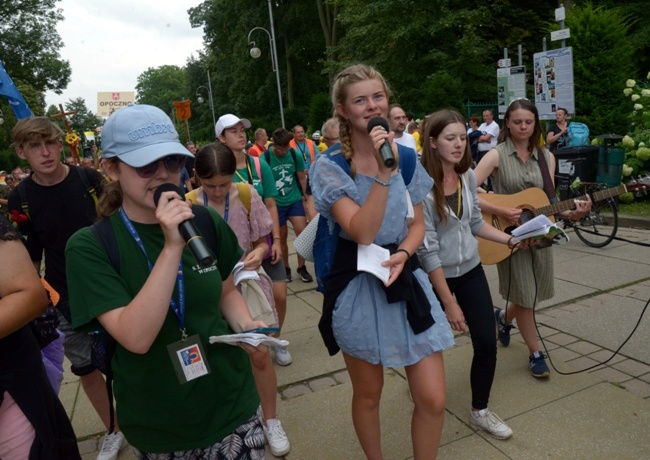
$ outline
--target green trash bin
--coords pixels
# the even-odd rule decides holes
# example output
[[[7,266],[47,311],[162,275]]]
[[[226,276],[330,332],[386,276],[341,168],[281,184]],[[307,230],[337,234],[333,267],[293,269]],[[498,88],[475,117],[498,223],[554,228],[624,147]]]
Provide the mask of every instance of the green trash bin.
[[[597,179],[597,181],[607,184],[609,188],[618,186],[621,184],[623,167],[625,158],[625,149],[620,147],[601,147],[599,153]]]

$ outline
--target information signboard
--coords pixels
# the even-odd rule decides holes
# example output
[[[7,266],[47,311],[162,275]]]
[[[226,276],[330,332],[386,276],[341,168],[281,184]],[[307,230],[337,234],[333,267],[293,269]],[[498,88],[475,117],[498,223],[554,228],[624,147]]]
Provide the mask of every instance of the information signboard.
[[[573,71],[572,48],[567,47],[534,54],[534,86],[535,102],[541,120],[554,120],[556,108],[563,108],[567,110],[570,119],[575,115],[574,79]]]
[[[501,68],[497,70],[498,104],[499,119],[503,119],[508,106],[512,100],[526,97],[526,71],[525,66],[514,66],[516,67]]]

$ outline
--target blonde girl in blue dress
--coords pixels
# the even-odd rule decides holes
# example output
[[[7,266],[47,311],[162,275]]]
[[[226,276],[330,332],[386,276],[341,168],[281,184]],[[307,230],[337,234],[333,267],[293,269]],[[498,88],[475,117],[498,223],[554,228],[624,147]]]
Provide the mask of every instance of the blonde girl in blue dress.
[[[333,228],[335,221],[342,229],[325,293],[324,318],[328,309],[331,314],[331,325],[321,319],[321,331],[331,354],[340,346],[353,385],[352,418],[361,447],[368,459],[382,459],[379,407],[386,367],[404,367],[415,405],[411,425],[414,459],[430,459],[436,457],[443,426],[446,390],[442,350],[453,345],[452,332],[425,274],[411,257],[424,240],[424,221],[421,203],[434,183],[418,161],[408,187],[399,171],[385,167],[378,150],[387,140],[397,158],[399,153],[391,134],[378,127],[367,130],[369,120],[376,115],[386,118],[391,93],[381,74],[367,65],[354,65],[337,74],[332,90],[332,100],[340,126],[340,145],[330,147],[331,152],[339,148],[352,167],[350,176],[327,156],[321,157],[311,166],[310,177],[316,208]],[[390,276],[386,285],[372,274],[356,271],[356,246],[372,244],[389,247],[392,255],[383,265],[390,268]],[[413,204],[414,216],[411,224],[407,223],[407,189]],[[398,297],[414,294],[409,301]],[[416,154],[409,148],[407,154]]]

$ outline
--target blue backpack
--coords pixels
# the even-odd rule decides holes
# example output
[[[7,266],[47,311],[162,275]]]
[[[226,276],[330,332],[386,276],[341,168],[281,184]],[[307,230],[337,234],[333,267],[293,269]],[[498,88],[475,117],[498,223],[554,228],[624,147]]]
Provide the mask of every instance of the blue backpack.
[[[328,275],[332,266],[337,243],[340,231],[339,223],[335,223],[333,233],[329,234],[329,226],[328,219],[320,218],[318,221],[316,235],[314,239],[313,250],[314,264],[317,283],[317,291],[324,292]],[[417,157],[416,153],[410,148],[402,146],[398,144],[399,162],[399,168],[406,185],[409,185],[415,172]],[[350,165],[343,155],[338,144],[331,149],[329,149],[321,155],[325,155],[339,166],[346,174],[350,175]]]
[[[578,122],[571,122],[568,127],[567,133],[568,139],[567,146],[572,147],[589,145],[589,138],[590,132],[588,127],[586,124]]]

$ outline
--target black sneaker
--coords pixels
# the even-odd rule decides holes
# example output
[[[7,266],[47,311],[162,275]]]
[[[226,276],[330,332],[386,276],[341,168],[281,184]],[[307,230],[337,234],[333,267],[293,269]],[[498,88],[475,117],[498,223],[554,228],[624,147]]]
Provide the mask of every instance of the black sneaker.
[[[286,279],[287,277],[287,282],[292,282],[292,276],[290,267],[285,267]]]
[[[309,273],[307,270],[305,265],[302,266],[297,268],[297,272],[300,276],[303,282],[309,283],[313,282],[313,278]]]
[[[547,365],[545,361],[546,356],[542,353],[538,351],[530,355],[529,360],[529,365],[530,371],[533,376],[537,378],[547,378],[550,374],[550,370]]]

